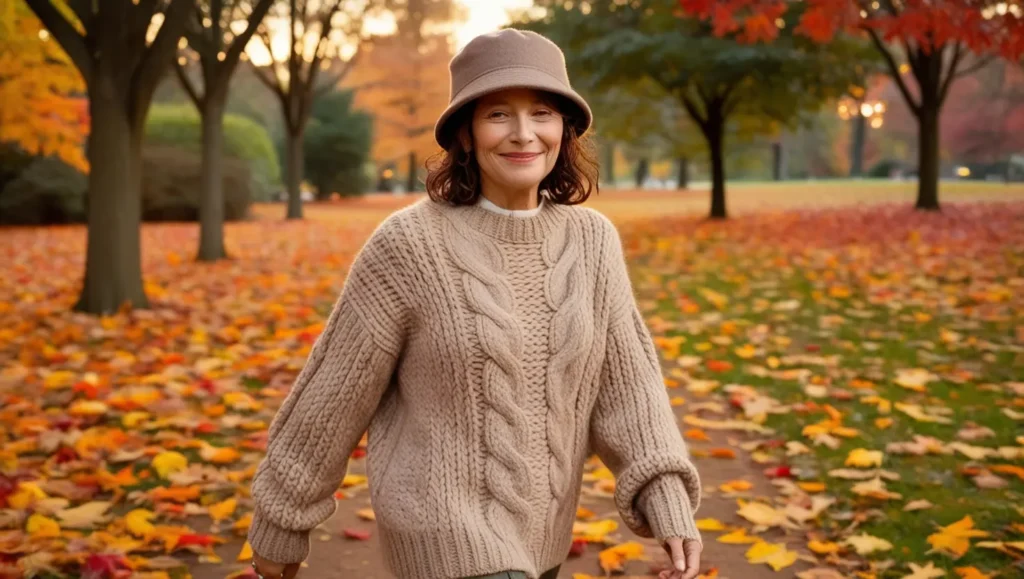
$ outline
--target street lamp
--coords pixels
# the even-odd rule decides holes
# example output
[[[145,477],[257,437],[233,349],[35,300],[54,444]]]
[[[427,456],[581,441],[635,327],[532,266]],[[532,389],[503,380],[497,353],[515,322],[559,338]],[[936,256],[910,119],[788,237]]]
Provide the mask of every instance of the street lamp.
[[[881,101],[845,97],[838,102],[838,114],[842,120],[854,120],[854,132],[851,150],[851,176],[861,176],[863,172],[863,156],[866,137],[866,128],[869,123],[872,129],[877,129],[883,126],[883,119],[886,108],[885,103]]]

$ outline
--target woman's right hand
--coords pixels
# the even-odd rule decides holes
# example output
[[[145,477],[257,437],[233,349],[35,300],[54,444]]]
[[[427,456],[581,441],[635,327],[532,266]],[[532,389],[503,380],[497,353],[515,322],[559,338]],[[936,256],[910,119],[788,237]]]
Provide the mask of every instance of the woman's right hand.
[[[254,553],[253,556],[253,561],[258,572],[267,579],[293,579],[297,574],[301,564],[300,563],[284,564],[277,563],[264,558]]]

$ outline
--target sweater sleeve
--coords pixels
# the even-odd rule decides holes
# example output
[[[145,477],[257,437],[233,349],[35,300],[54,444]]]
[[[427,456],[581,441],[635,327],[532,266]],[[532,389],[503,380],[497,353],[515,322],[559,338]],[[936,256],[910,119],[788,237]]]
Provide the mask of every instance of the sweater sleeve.
[[[698,474],[690,459],[670,404],[655,346],[635,300],[619,236],[611,222],[605,254],[609,311],[609,325],[600,387],[590,425],[593,448],[616,477],[615,503],[621,517],[628,527],[642,537],[653,537],[661,541],[672,536],[701,540],[692,515],[700,504],[701,486]]]
[[[395,226],[384,222],[357,253],[323,330],[315,342],[304,365],[270,426],[267,454],[258,467],[250,488],[255,507],[248,538],[254,553],[282,565],[303,561],[309,553],[309,531],[332,515],[336,508],[334,493],[347,470],[349,456],[364,433],[392,377],[405,337],[408,315],[407,300],[401,295],[396,273]]]

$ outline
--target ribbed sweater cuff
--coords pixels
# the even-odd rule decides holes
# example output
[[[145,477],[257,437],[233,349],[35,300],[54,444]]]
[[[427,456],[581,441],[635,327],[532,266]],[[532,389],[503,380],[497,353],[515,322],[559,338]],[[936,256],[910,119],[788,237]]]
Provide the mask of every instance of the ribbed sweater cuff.
[[[700,533],[696,526],[687,491],[681,476],[674,474],[666,474],[656,478],[646,485],[638,497],[638,506],[647,520],[655,538],[660,542],[672,537],[679,537],[701,541]]]
[[[295,531],[279,527],[257,512],[254,514],[248,534],[248,539],[253,552],[268,560],[281,564],[299,563],[305,560],[309,553],[309,531]]]

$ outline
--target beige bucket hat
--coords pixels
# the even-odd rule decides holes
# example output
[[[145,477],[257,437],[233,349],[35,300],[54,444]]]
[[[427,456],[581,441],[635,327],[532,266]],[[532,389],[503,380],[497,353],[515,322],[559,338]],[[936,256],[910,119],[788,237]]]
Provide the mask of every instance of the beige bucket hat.
[[[550,92],[566,98],[577,107],[578,111],[565,111],[582,135],[592,125],[592,113],[588,104],[570,85],[563,52],[554,42],[537,33],[513,29],[505,29],[473,38],[451,61],[449,67],[451,80],[450,103],[435,124],[435,139],[441,147],[447,149],[453,136],[446,125],[454,113],[467,104],[488,93],[511,88],[529,88]]]

